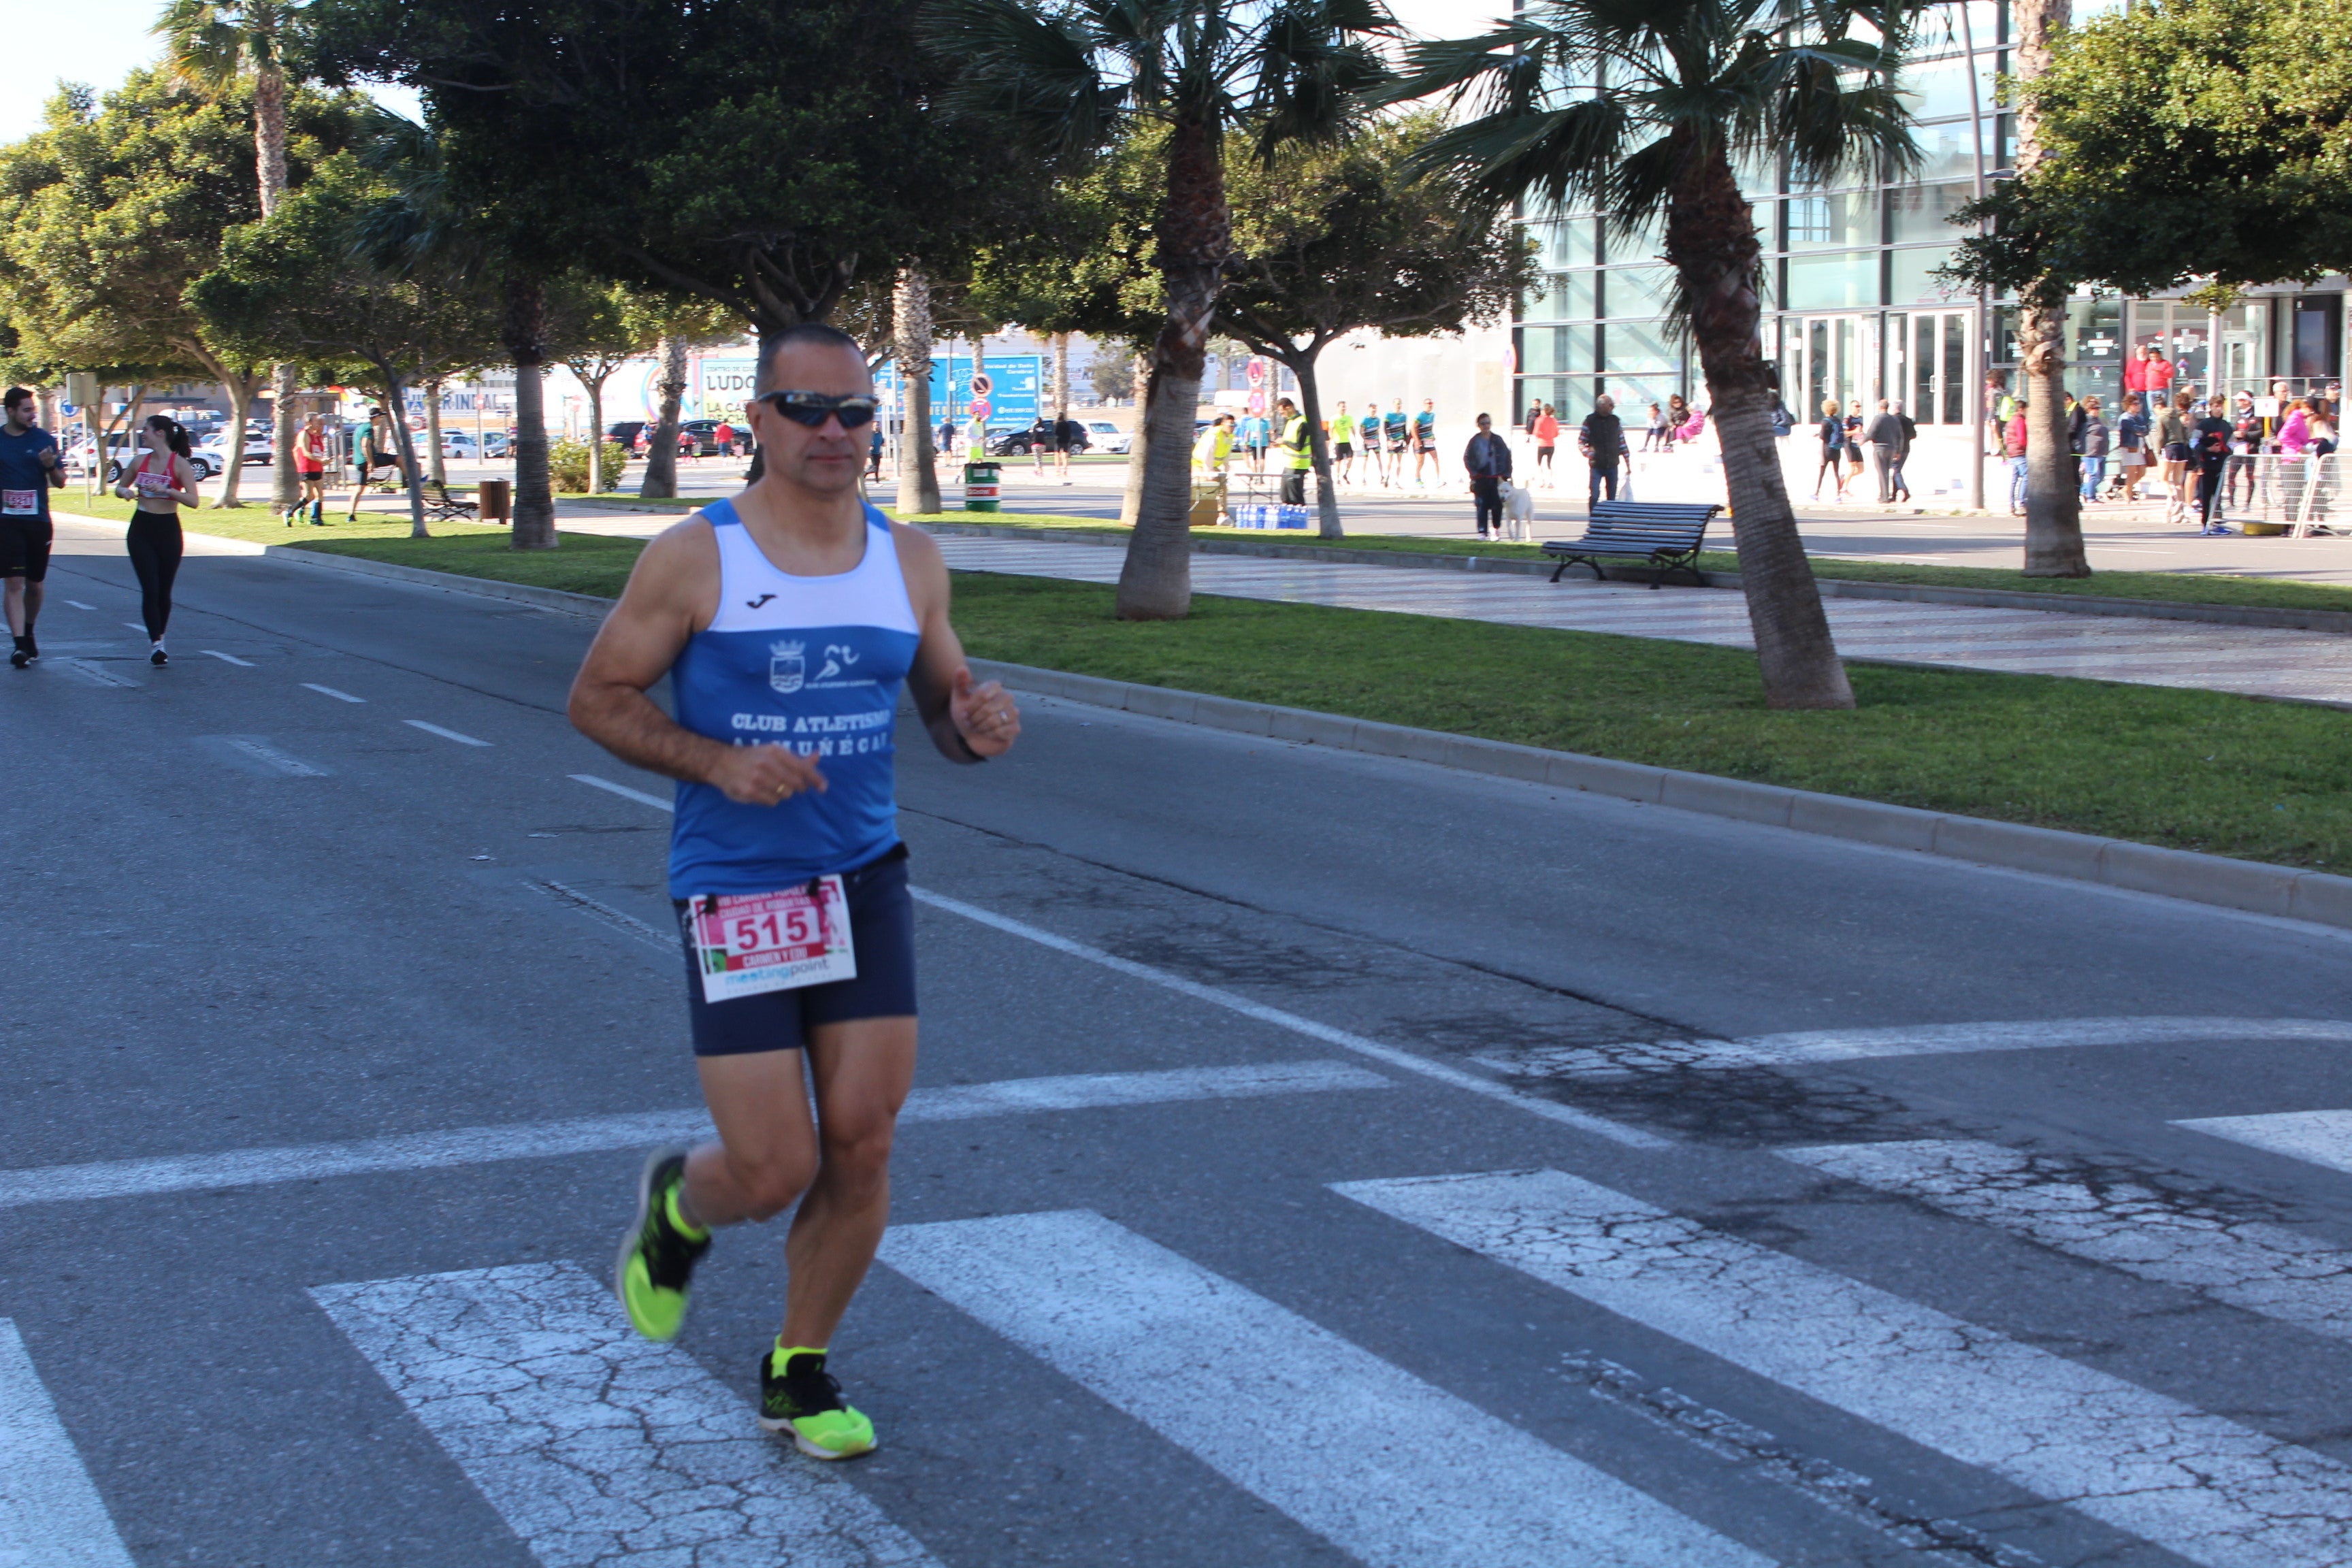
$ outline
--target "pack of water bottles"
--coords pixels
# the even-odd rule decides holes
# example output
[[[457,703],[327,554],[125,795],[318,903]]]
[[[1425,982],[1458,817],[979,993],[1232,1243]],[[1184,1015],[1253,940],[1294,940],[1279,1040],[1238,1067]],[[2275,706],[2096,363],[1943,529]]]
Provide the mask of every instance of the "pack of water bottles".
[[[1231,526],[1245,529],[1261,529],[1304,530],[1308,526],[1307,507],[1298,504],[1247,503],[1233,508],[1231,514]]]

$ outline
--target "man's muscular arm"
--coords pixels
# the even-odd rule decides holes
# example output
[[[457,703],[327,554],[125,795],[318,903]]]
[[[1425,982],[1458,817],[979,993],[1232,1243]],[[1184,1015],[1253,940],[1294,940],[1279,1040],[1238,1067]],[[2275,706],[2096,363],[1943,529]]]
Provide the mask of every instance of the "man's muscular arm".
[[[826,783],[815,762],[777,745],[733,746],[688,731],[666,714],[645,694],[667,673],[688,641],[712,613],[719,568],[709,524],[695,518],[659,535],[642,553],[618,604],[598,634],[573,683],[567,709],[575,728],[628,763],[674,778],[711,784],[741,804],[771,805],[799,793],[825,790]]]
[[[996,681],[975,685],[950,618],[950,577],[935,541],[919,531],[894,524],[902,572],[919,626],[919,647],[908,683],[918,710],[940,753],[954,763],[978,763],[1008,751],[1021,731],[1014,699]]]

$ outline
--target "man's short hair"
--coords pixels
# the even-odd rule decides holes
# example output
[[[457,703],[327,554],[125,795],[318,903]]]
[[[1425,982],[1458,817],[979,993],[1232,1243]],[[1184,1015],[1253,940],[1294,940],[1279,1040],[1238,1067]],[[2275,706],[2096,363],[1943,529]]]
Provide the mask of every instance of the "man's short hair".
[[[762,346],[755,381],[755,392],[763,393],[775,389],[772,374],[774,357],[787,347],[805,345],[846,349],[857,356],[863,364],[865,357],[864,349],[854,337],[839,329],[823,322],[809,321],[796,324],[768,339]]]
[[[1613,397],[1606,394],[1602,394],[1595,399],[1595,412],[1606,414],[1613,412],[1615,405]]]
[[[20,403],[35,398],[36,395],[31,389],[18,385],[7,387],[4,399],[0,397],[0,407],[13,408]]]

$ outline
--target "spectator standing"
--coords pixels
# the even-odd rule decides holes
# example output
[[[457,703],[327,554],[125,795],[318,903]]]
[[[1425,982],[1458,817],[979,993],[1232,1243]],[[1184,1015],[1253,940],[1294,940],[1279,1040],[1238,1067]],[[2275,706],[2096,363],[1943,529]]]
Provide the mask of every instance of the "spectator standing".
[[[1044,479],[1046,454],[1053,446],[1055,436],[1054,423],[1041,412],[1033,424],[1028,435],[1028,443],[1033,459],[1033,470],[1039,479]]]
[[[2162,407],[2170,395],[2176,374],[2176,365],[2167,359],[2159,344],[2152,342],[2143,346],[2146,356],[2144,377],[2151,406]]]
[[[1213,481],[1221,480],[1226,476],[1234,445],[1235,432],[1235,416],[1229,413],[1217,416],[1196,441],[1192,455],[1195,468],[1204,479]]]
[[[1581,423],[1578,446],[1589,464],[1588,506],[1601,500],[1605,489],[1607,500],[1616,500],[1620,458],[1630,455],[1622,423],[1615,412],[1614,399],[1604,393],[1595,400],[1594,411]]]
[[[735,432],[730,423],[722,417],[718,423],[714,434],[719,455],[722,458],[731,459],[734,454]]]
[[[1902,444],[1897,453],[1894,476],[1894,488],[1902,501],[1908,502],[1913,500],[1905,473],[1904,467],[1916,443],[1917,434],[1916,421],[1906,412],[1903,403],[1897,402],[1892,406],[1902,430]],[[1784,410],[1776,405],[1776,414],[1785,416]]]
[[[1282,458],[1281,494],[1284,504],[1303,506],[1306,501],[1306,478],[1312,466],[1311,436],[1307,419],[1288,397],[1278,399],[1276,408],[1280,429],[1276,441]]]
[[[2242,479],[2245,503],[2251,505],[2257,497],[2257,458],[2262,448],[2263,437],[2263,421],[2256,413],[2252,395],[2242,390],[2233,396],[2230,416],[2231,426],[2231,453],[2225,479],[2223,500],[2229,504],[2238,504],[2240,485]]]
[[[969,418],[965,429],[966,463],[980,463],[986,460],[987,428],[984,420],[975,414]]]
[[[1538,475],[1544,479],[1547,489],[1552,487],[1554,452],[1558,442],[1560,427],[1553,405],[1540,403],[1532,424],[1531,432],[1535,442],[1536,468]]]
[[[1832,398],[1825,398],[1821,406],[1822,416],[1818,428],[1821,444],[1821,456],[1812,499],[1817,501],[1821,499],[1819,486],[1824,475],[1833,480],[1835,500],[1843,500],[1846,494],[1843,460],[1844,427],[1838,403]]]
[[[1879,505],[1888,505],[1893,501],[1903,444],[1902,423],[1893,413],[1889,400],[1882,398],[1877,402],[1877,411],[1868,421],[1863,432],[1864,441],[1869,447],[1876,485],[1876,499]]]
[[[2122,378],[2127,406],[2131,394],[2144,395],[2147,392],[2146,356],[2147,345],[2139,345],[2126,361],[2123,368]]]
[[[2083,419],[2079,450],[2082,470],[2080,495],[2084,503],[2097,501],[2105,480],[2110,445],[2110,431],[2103,416],[2103,404],[2096,395],[2084,398],[2080,405]]]
[[[1512,455],[1508,444],[1492,431],[1490,416],[1482,413],[1475,417],[1476,431],[1465,448],[1464,461],[1474,500],[1478,537],[1488,538],[1491,522],[1494,537],[1501,537],[1504,525],[1504,511],[1500,491],[1502,483],[1513,476]]]
[[[2023,516],[2028,481],[2028,400],[2020,398],[2010,400],[2012,414],[2002,428],[2004,452],[2011,465],[2011,478],[2010,504],[2012,516]]]
[[[2116,431],[2116,444],[2118,449],[2118,474],[2116,481],[2121,499],[2127,503],[2137,501],[2137,487],[2147,466],[2150,426],[2140,394],[2126,394]]]
[[[1989,456],[2003,456],[2006,450],[2006,426],[2014,411],[2002,373],[1993,372],[1986,375],[1983,396]]]
[[[869,479],[878,482],[881,477],[881,468],[886,441],[883,421],[877,418],[872,421],[869,441]],[[727,456],[726,448],[722,446],[720,455]]]

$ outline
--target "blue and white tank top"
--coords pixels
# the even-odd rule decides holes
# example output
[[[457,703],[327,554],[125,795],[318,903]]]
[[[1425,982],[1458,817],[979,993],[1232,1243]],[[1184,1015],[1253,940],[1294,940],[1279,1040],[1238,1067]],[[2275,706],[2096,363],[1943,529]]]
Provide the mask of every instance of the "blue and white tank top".
[[[669,870],[671,896],[764,892],[862,866],[896,846],[893,731],[899,689],[913,662],[920,636],[887,521],[868,505],[863,558],[849,573],[820,577],[789,575],[770,563],[727,500],[705,507],[720,559],[720,605],[711,625],[690,638],[670,671],[677,721],[696,733],[733,744],[780,743],[817,760],[829,787],[794,796],[773,807],[741,805],[706,783],[678,783]]]

